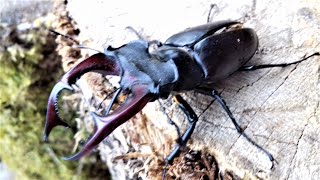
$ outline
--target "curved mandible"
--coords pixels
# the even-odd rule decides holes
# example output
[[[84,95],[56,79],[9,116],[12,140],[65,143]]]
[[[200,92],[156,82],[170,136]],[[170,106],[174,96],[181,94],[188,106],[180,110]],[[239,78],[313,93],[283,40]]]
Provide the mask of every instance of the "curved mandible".
[[[91,137],[86,143],[81,151],[74,155],[70,157],[65,157],[64,160],[75,160],[80,158],[86,155],[92,151],[97,145],[119,126],[128,120],[136,114],[141,110],[142,110],[145,105],[154,98],[154,94],[150,92],[149,86],[145,85],[136,85],[132,87],[130,98],[129,96],[124,104],[123,104],[110,115],[106,116],[100,116],[93,113],[94,118],[96,127],[95,131]]]
[[[98,53],[91,56],[80,63],[68,71],[54,87],[49,97],[47,108],[46,122],[44,130],[44,141],[48,141],[48,137],[52,129],[56,126],[63,125],[61,126],[69,127],[67,123],[62,120],[59,116],[58,107],[57,103],[60,92],[64,89],[73,90],[70,84],[73,84],[84,74],[88,72],[96,72],[100,73],[104,75],[121,75],[121,67],[119,63],[111,57],[107,56],[102,53]]]

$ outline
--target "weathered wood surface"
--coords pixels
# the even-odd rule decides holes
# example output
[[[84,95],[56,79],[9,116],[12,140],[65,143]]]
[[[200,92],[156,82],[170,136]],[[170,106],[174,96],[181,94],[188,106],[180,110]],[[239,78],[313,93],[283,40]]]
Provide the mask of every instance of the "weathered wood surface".
[[[252,139],[272,153],[277,161],[273,169],[270,169],[271,164],[267,157],[238,134],[226,114],[218,104],[214,103],[201,117],[196,129],[188,146],[194,149],[201,149],[205,148],[215,156],[222,170],[226,169],[231,170],[241,178],[252,177],[258,177],[264,179],[320,179],[320,122],[319,93],[320,57],[315,57],[305,62],[285,68],[277,68],[237,73],[219,85],[219,89],[238,121]],[[248,64],[258,64],[291,62],[315,51],[320,51],[320,6],[318,0],[288,0],[238,1],[234,0],[230,1],[181,0],[177,1],[126,1],[122,0],[112,1],[82,1],[70,0],[67,6],[71,16],[76,21],[81,32],[79,37],[83,40],[91,40],[90,47],[105,47],[109,45],[116,47],[135,39],[135,35],[124,28],[130,25],[149,39],[164,40],[171,35],[186,28],[206,23],[207,15],[211,4],[215,3],[217,6],[214,10],[210,20],[217,20],[230,19],[243,21],[245,26],[255,28],[260,40],[259,51]],[[143,171],[149,171],[150,162],[156,157],[162,157],[164,153],[168,153],[173,140],[165,141],[169,137],[174,138],[174,129],[168,125],[165,116],[159,110],[158,103],[149,103],[143,111],[147,120],[140,120],[141,116],[130,121],[117,130],[99,148],[103,157],[111,168],[113,175],[116,179],[133,178],[132,171],[137,172],[134,167],[139,168]],[[197,114],[201,113],[213,99],[194,92],[189,92],[183,95],[195,110]],[[162,102],[167,108],[168,114],[179,124],[185,124],[183,114],[168,100]],[[138,161],[127,164],[123,161],[111,161],[117,155],[124,155],[129,152],[131,157],[147,156],[148,165],[144,160],[145,166]],[[146,124],[138,125],[140,121]],[[129,156],[121,156],[120,159]],[[149,178],[154,176],[150,173]]]

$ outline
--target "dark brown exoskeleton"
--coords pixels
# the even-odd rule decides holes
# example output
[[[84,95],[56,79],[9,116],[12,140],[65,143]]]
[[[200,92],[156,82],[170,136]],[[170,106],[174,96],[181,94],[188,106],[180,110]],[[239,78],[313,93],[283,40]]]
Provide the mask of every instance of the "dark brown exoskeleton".
[[[301,60],[286,64],[270,64],[254,66],[245,66],[255,53],[258,46],[258,38],[254,30],[249,28],[234,28],[241,23],[233,21],[221,21],[190,28],[172,36],[163,43],[157,42],[158,47],[153,51],[149,53],[149,47],[152,43],[141,40],[133,41],[118,48],[107,48],[104,53],[97,53],[88,58],[67,72],[54,87],[49,98],[47,109],[47,116],[44,134],[45,141],[48,141],[48,135],[54,127],[60,125],[68,127],[67,123],[60,119],[58,114],[57,99],[60,91],[64,89],[73,90],[72,85],[84,74],[88,72],[96,72],[106,75],[113,75],[121,77],[119,90],[116,92],[110,107],[121,91],[129,92],[129,95],[123,104],[109,115],[105,116],[94,115],[96,128],[92,136],[84,145],[83,149],[75,155],[65,159],[70,160],[75,160],[89,153],[105,138],[116,128],[128,120],[141,110],[148,102],[153,101],[159,98],[167,98],[171,92],[182,92],[192,90],[211,96],[219,102],[230,118],[238,131],[249,141],[267,154],[270,160],[274,160],[271,154],[258,145],[243,133],[225,102],[215,90],[215,84],[219,81],[223,80],[238,70],[245,71],[249,71],[257,69],[275,67],[283,67],[301,62],[314,55],[319,55],[319,52],[314,54]],[[183,100],[181,96],[177,95],[175,97],[181,108],[189,119],[189,127],[179,139],[177,146],[166,159],[168,164],[172,163],[173,159],[179,155],[181,147],[185,145],[193,132],[195,128],[198,117],[186,101]]]

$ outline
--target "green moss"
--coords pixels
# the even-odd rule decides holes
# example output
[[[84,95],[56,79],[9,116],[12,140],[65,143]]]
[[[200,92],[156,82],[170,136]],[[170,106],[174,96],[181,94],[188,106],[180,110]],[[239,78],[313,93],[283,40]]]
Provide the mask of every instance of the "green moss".
[[[44,124],[47,99],[54,83],[57,78],[48,75],[60,76],[62,72],[59,67],[60,59],[51,54],[54,50],[54,46],[53,41],[48,41],[49,36],[46,31],[32,30],[18,35],[12,35],[12,32],[5,40],[2,36],[2,40],[7,48],[3,49],[0,53],[0,153],[0,158],[15,172],[19,179],[79,179],[86,178],[84,174],[77,175],[76,168],[80,162],[71,162],[61,161],[59,156],[68,154],[72,148],[72,144],[64,144],[73,138],[71,134],[66,136],[63,129],[58,128],[51,138],[52,141],[62,142],[54,146],[54,150],[47,144],[43,143],[42,136]],[[45,69],[46,64],[54,69]],[[53,46],[48,46],[49,42]],[[18,34],[17,31],[11,31]],[[16,41],[17,37],[19,41]]]

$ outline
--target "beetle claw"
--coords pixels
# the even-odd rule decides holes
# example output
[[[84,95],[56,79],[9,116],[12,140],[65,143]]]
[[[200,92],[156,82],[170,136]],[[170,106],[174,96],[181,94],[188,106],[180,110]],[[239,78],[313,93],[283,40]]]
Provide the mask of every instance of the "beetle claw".
[[[67,89],[72,90],[74,89],[69,85],[67,85],[61,82],[58,82],[54,87],[51,93],[48,101],[47,110],[46,122],[44,134],[44,141],[48,142],[48,137],[52,129],[56,126],[61,125],[66,127],[70,127],[67,123],[60,118],[59,115],[57,103],[58,97],[60,93],[63,89]]]
[[[102,53],[98,53],[93,55],[80,63],[66,73],[58,83],[54,87],[51,93],[48,101],[47,110],[46,122],[44,132],[44,141],[48,141],[48,137],[52,129],[57,126],[61,125],[69,128],[69,125],[65,122],[59,117],[58,107],[57,103],[60,92],[64,89],[73,90],[70,84],[73,84],[84,74],[91,71],[100,73],[104,75],[119,75],[121,71],[120,69],[120,65],[114,60]]]
[[[99,138],[99,134],[101,134],[104,132],[102,131],[103,127],[108,126],[108,122],[106,122],[102,121],[100,117],[95,113],[91,113],[95,123],[95,129],[92,136],[90,138],[86,143],[81,151],[74,155],[69,157],[64,157],[61,159],[69,161],[79,159],[92,151],[104,138],[103,139]],[[106,136],[109,134],[105,135]]]
[[[95,130],[90,139],[86,143],[80,152],[70,157],[65,157],[64,160],[76,160],[88,154],[102,141],[119,126],[128,120],[136,114],[154,97],[146,85],[137,85],[132,88],[132,93],[125,103],[123,104],[111,114],[106,116],[100,116],[94,113],[92,113],[95,123]]]

